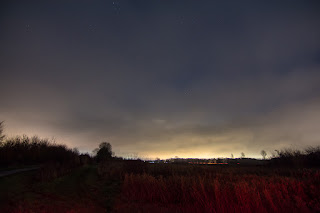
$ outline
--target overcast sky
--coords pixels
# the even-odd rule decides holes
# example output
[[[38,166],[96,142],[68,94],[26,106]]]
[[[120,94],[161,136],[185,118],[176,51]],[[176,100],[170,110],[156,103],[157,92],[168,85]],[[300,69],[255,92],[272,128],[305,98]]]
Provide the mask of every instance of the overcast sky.
[[[5,121],[5,133],[9,136],[26,134],[56,139],[56,143],[64,143],[71,147],[78,147],[82,152],[92,151],[102,141],[110,141],[116,154],[122,156],[135,155],[152,158],[189,157],[230,157],[232,152],[236,158],[243,152],[249,157],[261,157],[259,153],[263,149],[268,152],[283,148],[299,148],[320,145],[320,1],[240,1],[236,0],[216,1],[135,0],[71,1],[8,1],[0,2],[0,121]]]

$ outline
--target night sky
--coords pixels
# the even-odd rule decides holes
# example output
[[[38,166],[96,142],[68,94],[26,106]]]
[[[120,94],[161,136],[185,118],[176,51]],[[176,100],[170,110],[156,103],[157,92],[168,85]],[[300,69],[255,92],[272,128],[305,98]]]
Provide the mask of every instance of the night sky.
[[[9,0],[0,2],[0,121],[5,121],[5,132],[8,136],[23,135],[36,135],[50,139],[54,137],[57,143],[63,143],[71,147],[78,147],[81,152],[90,152],[103,141],[110,142],[117,156],[137,156],[145,158],[195,157],[204,158],[239,156],[242,151],[249,157],[259,157],[262,149],[268,152],[283,148],[298,148],[320,145],[320,1],[264,1],[164,0],[117,0],[91,1],[87,0],[67,1],[15,1]]]

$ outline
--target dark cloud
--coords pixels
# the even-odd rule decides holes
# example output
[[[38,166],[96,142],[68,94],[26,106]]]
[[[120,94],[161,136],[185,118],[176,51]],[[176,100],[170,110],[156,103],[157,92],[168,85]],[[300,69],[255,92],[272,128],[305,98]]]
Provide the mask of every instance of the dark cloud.
[[[219,2],[205,1],[200,3],[195,1],[175,2],[151,1],[115,1],[42,2],[38,1],[15,3],[2,3],[0,26],[3,31],[0,37],[0,68],[1,72],[0,85],[0,119],[6,121],[6,129],[9,134],[37,134],[48,137],[55,136],[57,140],[89,152],[103,140],[110,140],[117,153],[137,153],[151,157],[228,155],[232,152],[244,151],[253,156],[259,155],[259,149],[274,149],[279,147],[316,145],[318,136],[317,121],[320,87],[319,53],[320,49],[320,27],[319,4],[315,1],[270,1],[266,2],[242,1]]]

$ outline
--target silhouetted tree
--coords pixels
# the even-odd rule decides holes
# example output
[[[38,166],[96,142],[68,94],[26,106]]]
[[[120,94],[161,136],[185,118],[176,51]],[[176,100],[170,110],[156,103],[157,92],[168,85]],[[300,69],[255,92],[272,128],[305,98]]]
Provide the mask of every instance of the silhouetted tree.
[[[80,154],[79,149],[77,148],[73,148],[72,151],[79,156]]]
[[[234,156],[231,152],[231,157],[233,160]]]
[[[0,122],[0,142],[2,142],[5,136],[4,134],[3,136],[3,122]]]
[[[262,155],[263,159],[265,159],[267,154],[265,150],[261,150],[260,154]]]
[[[245,158],[245,153],[243,151],[241,154],[241,158]]]
[[[98,162],[104,161],[112,159],[113,154],[112,149],[112,147],[110,143],[108,142],[102,142],[99,146],[99,150],[98,148],[96,158]]]

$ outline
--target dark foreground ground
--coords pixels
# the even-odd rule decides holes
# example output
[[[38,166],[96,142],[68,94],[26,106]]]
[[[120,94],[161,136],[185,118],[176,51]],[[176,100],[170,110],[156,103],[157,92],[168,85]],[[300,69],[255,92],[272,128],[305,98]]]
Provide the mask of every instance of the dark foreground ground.
[[[212,165],[145,164],[141,162],[107,162],[99,165],[88,165],[75,169],[71,172],[61,177],[45,181],[37,179],[39,171],[29,171],[0,178],[0,212],[320,212],[320,170],[313,168],[292,168],[284,167],[280,168],[261,166],[242,167],[238,166]]]
[[[115,195],[120,191],[120,182],[116,181],[110,182],[99,179],[96,166],[85,166],[76,169],[71,173],[57,179],[48,181],[37,181],[37,171],[30,171],[0,178],[0,212],[110,212]]]

